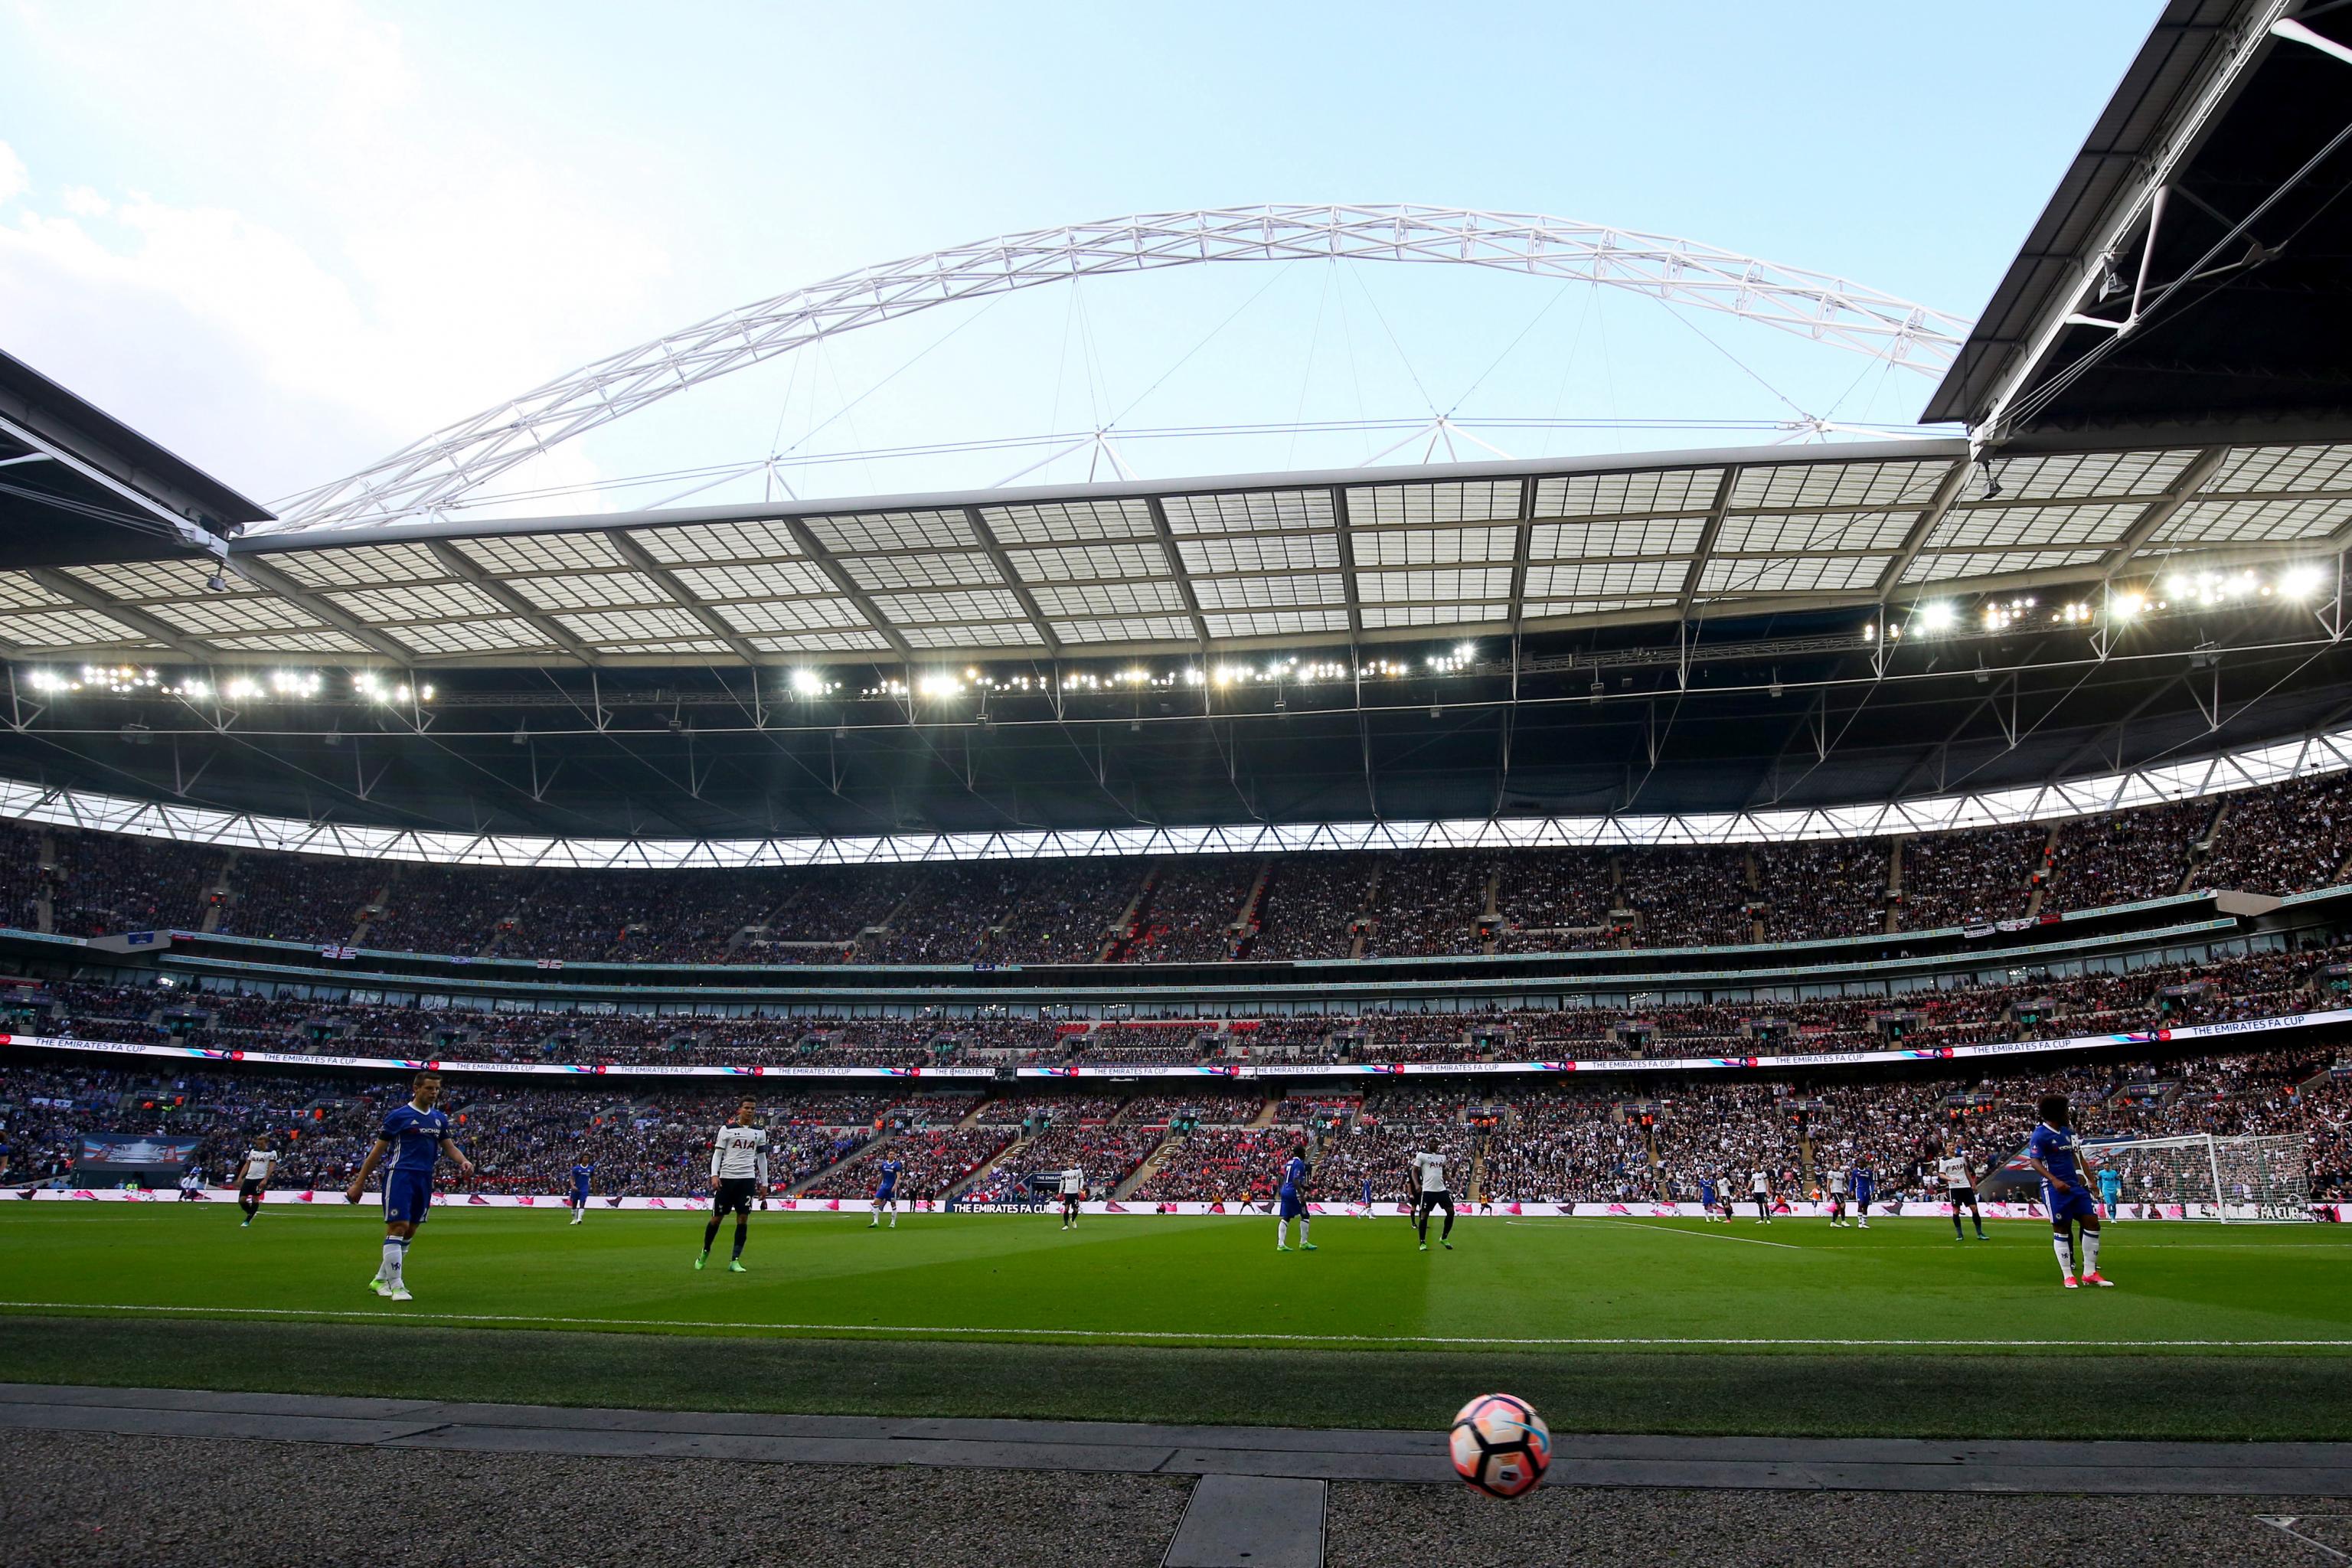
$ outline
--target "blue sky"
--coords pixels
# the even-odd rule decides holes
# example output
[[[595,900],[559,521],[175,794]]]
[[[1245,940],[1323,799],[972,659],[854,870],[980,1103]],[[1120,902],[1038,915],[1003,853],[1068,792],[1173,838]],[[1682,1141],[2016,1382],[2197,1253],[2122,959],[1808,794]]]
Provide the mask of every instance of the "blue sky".
[[[1267,201],[1408,202],[1534,212],[1684,236],[1968,314],[1978,310],[2158,10],[2153,0],[2107,5],[1540,6],[700,6],[16,0],[0,26],[0,343],[264,500],[332,476],[610,350],[857,265],[1075,218]],[[1465,415],[1771,419],[1797,407],[1884,422],[1913,417],[1929,384],[1742,322],[1696,317],[1722,347],[1643,300],[1460,269],[1301,263],[1109,280],[897,324],[712,385],[557,454],[530,482],[551,486],[744,458],[1082,427],[1125,410],[1127,426],[1415,415],[1460,402]],[[1370,437],[1134,446],[1129,458],[1156,474],[1358,461]],[[1026,459],[1001,457],[804,469],[796,483],[832,494],[998,480]],[[1515,452],[1672,446],[1682,437],[1603,430],[1516,437]],[[583,497],[508,510],[591,510]]]

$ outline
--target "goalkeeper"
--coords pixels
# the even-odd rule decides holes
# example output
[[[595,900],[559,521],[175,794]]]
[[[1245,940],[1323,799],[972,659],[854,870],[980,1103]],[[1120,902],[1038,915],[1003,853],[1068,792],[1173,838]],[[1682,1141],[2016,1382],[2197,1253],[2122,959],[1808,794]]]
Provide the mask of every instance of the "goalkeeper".
[[[2053,1225],[2053,1246],[2066,1289],[2078,1288],[2070,1227],[2078,1221],[2081,1231],[2082,1282],[2106,1288],[2113,1284],[2099,1274],[2100,1214],[2092,1192],[2087,1159],[2071,1125],[2069,1100],[2062,1094],[2043,1095],[2038,1104],[2039,1123],[2027,1142],[2027,1162],[2042,1176],[2043,1197]]]

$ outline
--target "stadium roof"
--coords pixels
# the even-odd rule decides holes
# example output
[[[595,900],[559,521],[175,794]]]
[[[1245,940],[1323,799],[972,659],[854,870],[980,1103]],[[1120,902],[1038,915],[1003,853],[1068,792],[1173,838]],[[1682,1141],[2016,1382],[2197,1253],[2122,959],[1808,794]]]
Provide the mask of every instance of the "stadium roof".
[[[0,352],[0,563],[19,569],[70,563],[145,560],[190,552],[218,554],[230,535],[272,514],[8,354]]]
[[[722,665],[1071,658],[1399,641],[1902,604],[1925,596],[2097,584],[2188,554],[2235,563],[2335,553],[2352,537],[2352,443],[2007,450],[1987,472],[1971,468],[1965,442],[1944,440],[1188,480],[499,521],[413,523],[235,541],[222,587],[209,558],[93,562],[0,572],[0,648],[68,657],[472,665]]]
[[[2352,416],[2352,388],[2340,349],[2352,327],[2342,260],[2352,248],[2352,205],[2340,200],[2352,178],[2352,11],[2325,0],[2170,0],[1994,294],[1922,418],[1968,422],[1979,439],[1998,443],[2021,432],[2067,429],[2221,430],[2230,440],[2277,438],[2290,421],[2342,426]]]

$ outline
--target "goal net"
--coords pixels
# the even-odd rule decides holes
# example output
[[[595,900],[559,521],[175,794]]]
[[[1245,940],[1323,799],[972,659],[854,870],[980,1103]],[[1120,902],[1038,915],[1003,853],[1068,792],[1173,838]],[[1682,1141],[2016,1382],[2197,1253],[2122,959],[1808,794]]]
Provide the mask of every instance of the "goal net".
[[[2231,1223],[2311,1220],[2309,1169],[2304,1141],[2298,1136],[2203,1135],[2098,1142],[2084,1149],[2097,1166],[2115,1170],[2122,1181],[2121,1202],[2139,1205],[2142,1217],[2179,1217]]]

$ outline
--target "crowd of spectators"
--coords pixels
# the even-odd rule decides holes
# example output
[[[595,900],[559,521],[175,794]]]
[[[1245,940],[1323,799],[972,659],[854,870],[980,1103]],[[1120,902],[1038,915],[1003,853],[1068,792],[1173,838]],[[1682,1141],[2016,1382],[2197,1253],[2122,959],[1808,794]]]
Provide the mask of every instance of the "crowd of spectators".
[[[1785,1002],[1730,1002],[1339,1015],[1282,1015],[1258,1019],[1106,1022],[1087,1026],[1015,1016],[687,1016],[585,1011],[491,1011],[269,997],[230,991],[64,983],[22,991],[11,1002],[26,1033],[132,1043],[173,1043],[223,1049],[472,1061],[730,1066],[913,1067],[955,1064],[1126,1067],[1265,1061],[1406,1062],[1769,1055],[1975,1045],[2242,1020],[2306,1010],[2335,995],[2326,966],[2352,958],[2352,947],[2264,951],[2182,964],[1881,995]]]
[[[1380,856],[1360,854],[1316,854],[1276,858],[1258,910],[1259,928],[1246,952],[1249,957],[1265,960],[1346,959],[1354,952],[1358,922],[1369,916],[1375,871],[1382,865]]]
[[[2267,891],[2284,895],[2332,885],[2352,854],[2352,776],[2339,774],[2243,792],[2224,797],[2225,816],[2211,854],[2198,864],[2194,886]]]
[[[1885,932],[1895,854],[1902,858],[1895,922],[1907,931],[2020,918],[2032,903],[2044,914],[2154,899],[2192,885],[2283,894],[2332,884],[2352,857],[2352,776],[2338,775],[2061,822],[2052,851],[2046,825],[1986,828],[1890,840],[1828,840],[1780,845],[1329,854],[653,871],[490,868],[280,855],[81,831],[0,826],[0,917],[75,936],[151,928],[200,929],[209,913],[225,933],[435,953],[574,962],[1069,963],[1317,958],[1438,956],[1612,946],[1685,948]],[[1267,878],[1252,929],[1235,930],[1261,870]]]
[[[1233,928],[1262,862],[1237,857],[1181,858],[1160,865],[1133,935],[1118,947],[1119,960],[1131,963],[1211,962],[1232,958],[1237,942]]]
[[[2213,801],[2195,800],[2127,811],[2069,822],[2061,826],[2053,869],[2051,894],[2063,909],[2088,909],[2158,898],[2179,892],[2189,869],[2193,844],[2215,814]]]
[[[2030,825],[1910,837],[1902,843],[1902,885],[1898,921],[1903,929],[1910,931],[1975,926],[2023,917],[2036,879],[2045,869],[2042,854],[2050,834],[2045,826]]]

